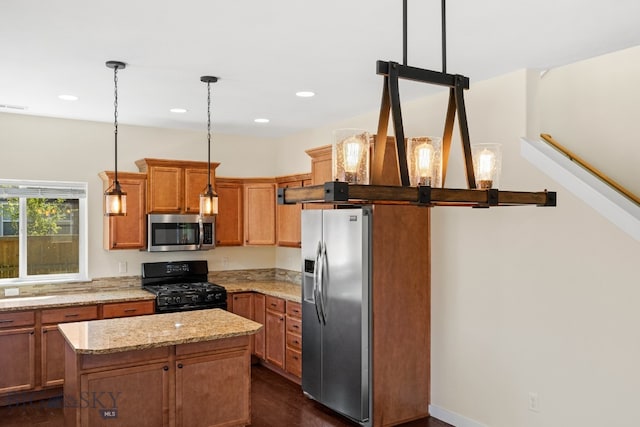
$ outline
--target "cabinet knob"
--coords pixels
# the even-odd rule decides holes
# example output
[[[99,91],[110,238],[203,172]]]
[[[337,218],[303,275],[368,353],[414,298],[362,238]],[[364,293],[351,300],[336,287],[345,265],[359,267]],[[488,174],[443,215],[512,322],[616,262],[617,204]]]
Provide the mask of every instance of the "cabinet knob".
[[[180,363],[177,365],[179,369],[182,369],[183,368],[183,364]]]
[[[31,330],[30,335],[34,335],[34,332],[32,331]]]
[[[163,369],[164,371],[168,371],[169,369],[169,367],[168,366],[164,366]]]

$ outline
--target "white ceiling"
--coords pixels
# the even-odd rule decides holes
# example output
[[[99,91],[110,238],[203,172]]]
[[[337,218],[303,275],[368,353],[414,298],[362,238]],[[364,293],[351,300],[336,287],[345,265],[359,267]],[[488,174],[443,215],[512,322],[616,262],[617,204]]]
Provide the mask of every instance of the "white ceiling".
[[[106,60],[121,60],[129,65],[119,72],[119,123],[206,131],[206,84],[200,82],[200,75],[217,75],[221,80],[212,86],[213,132],[269,137],[278,137],[378,110],[383,78],[375,74],[375,60],[402,62],[402,2],[398,0],[190,0],[178,1],[156,0],[1,0],[0,5],[0,104],[27,107],[24,111],[0,107],[0,112],[7,112],[109,122],[113,122],[113,71],[105,67]],[[549,68],[640,44],[640,0],[457,0],[447,2],[448,61],[447,72],[469,76],[473,82],[524,68]],[[440,30],[440,0],[409,0],[409,65],[441,71]],[[424,95],[437,88],[413,83],[401,86],[402,101]],[[295,97],[296,90],[312,90],[318,95],[307,99]],[[75,103],[58,99],[59,94],[73,94],[80,98]],[[187,114],[169,113],[171,107],[188,108]],[[272,120],[267,124],[257,124],[252,121],[260,116]]]

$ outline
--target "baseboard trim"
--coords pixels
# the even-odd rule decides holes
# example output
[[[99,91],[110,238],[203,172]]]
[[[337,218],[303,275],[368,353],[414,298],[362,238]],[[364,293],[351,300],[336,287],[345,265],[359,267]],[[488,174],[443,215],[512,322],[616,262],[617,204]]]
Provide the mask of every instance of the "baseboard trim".
[[[481,423],[463,416],[454,412],[445,409],[434,405],[430,405],[429,408],[430,415],[435,418],[457,427],[489,427],[486,425]]]

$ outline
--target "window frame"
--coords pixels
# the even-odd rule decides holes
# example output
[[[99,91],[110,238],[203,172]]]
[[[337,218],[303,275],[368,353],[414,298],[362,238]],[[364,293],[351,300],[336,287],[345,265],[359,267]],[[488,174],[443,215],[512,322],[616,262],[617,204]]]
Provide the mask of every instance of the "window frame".
[[[84,182],[23,180],[0,179],[0,198],[19,197],[19,222],[18,226],[19,232],[18,236],[19,244],[19,258],[18,277],[12,278],[0,278],[0,287],[15,286],[23,284],[72,282],[77,281],[88,281],[88,183]],[[26,199],[37,197],[37,190],[49,194],[41,195],[45,198],[55,198],[57,189],[62,198],[78,200],[78,273],[39,274],[35,275],[27,274],[27,204]],[[14,192],[24,194],[6,194],[7,186],[11,187]],[[67,196],[64,191],[69,192]]]

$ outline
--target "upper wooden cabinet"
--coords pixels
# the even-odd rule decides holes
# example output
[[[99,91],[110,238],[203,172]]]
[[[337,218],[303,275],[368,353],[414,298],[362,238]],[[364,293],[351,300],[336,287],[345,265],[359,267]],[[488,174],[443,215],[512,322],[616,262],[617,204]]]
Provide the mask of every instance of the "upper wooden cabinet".
[[[145,213],[146,174],[141,173],[119,172],[118,179],[123,190],[126,194],[127,214],[124,216],[103,217],[103,246],[105,250],[120,249],[144,249],[146,246],[146,217]],[[103,182],[103,192],[113,184],[114,176],[114,172],[106,171],[99,174]]]
[[[199,195],[206,186],[208,173],[206,162],[153,159],[146,158],[135,161],[140,171],[147,174],[147,213],[199,213]],[[215,184],[215,169],[220,163],[211,163],[211,184]]]
[[[290,205],[277,205],[277,245],[287,247],[301,247],[301,216],[302,204],[294,204]],[[301,175],[293,175],[280,177],[276,178],[278,184],[278,188],[287,188],[300,187],[311,182],[311,174],[305,174]]]
[[[333,180],[332,165],[332,145],[326,145],[318,148],[310,149],[305,151],[311,158],[311,185],[320,185]],[[305,209],[333,209],[334,205],[329,204],[308,203],[310,204],[305,204]]]
[[[216,190],[219,199],[218,204],[218,214],[216,217],[216,246],[242,246],[244,243],[244,214],[243,207],[244,203],[243,192],[243,184],[241,179],[225,178],[216,178]]]
[[[276,186],[275,179],[268,179],[249,179],[245,180],[244,189],[244,231],[245,245],[275,245],[276,241]]]

